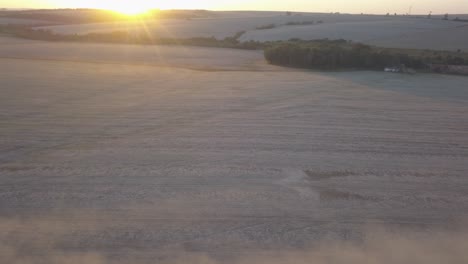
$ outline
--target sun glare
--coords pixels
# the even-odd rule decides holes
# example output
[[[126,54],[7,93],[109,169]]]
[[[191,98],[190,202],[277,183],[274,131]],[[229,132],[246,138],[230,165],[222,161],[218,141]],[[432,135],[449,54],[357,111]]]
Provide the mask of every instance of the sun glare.
[[[138,15],[142,15],[148,12],[152,9],[156,8],[156,6],[153,1],[137,0],[116,0],[118,1],[107,2],[104,6],[104,1],[100,6],[101,8],[117,12],[126,15],[134,16]]]
[[[126,15],[130,15],[132,16],[137,15],[141,15],[148,12],[151,8],[149,8],[138,6],[121,6],[123,7],[117,6],[119,7],[113,7],[109,8],[110,10]]]

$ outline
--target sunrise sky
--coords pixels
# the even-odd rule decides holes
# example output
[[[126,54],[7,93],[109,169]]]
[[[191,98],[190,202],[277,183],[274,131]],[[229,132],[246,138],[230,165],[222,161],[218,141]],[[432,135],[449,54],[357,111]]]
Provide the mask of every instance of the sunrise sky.
[[[413,14],[427,14],[430,10],[434,13],[468,13],[468,0],[357,0],[248,0],[200,0],[196,1],[184,0],[173,0],[169,1],[155,0],[82,0],[78,1],[74,0],[0,0],[0,7],[9,8],[81,8],[85,7],[92,8],[98,8],[118,10],[127,9],[141,10],[153,8],[166,9],[198,9],[221,10],[280,10],[322,12],[371,13],[407,13],[411,5]]]

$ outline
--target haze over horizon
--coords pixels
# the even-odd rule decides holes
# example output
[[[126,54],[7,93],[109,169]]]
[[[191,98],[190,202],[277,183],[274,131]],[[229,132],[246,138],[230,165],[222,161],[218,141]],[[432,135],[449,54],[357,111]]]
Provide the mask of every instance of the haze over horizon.
[[[357,0],[353,1],[341,0],[317,0],[313,1],[301,0],[284,1],[274,0],[257,0],[253,1],[241,0],[237,1],[221,0],[187,1],[189,0],[175,0],[168,3],[164,1],[122,0],[113,1],[109,0],[103,0],[98,2],[93,0],[84,0],[79,2],[68,0],[3,0],[0,7],[5,8],[94,8],[111,9],[134,8],[135,6],[141,9],[149,9],[153,8],[166,9],[197,9],[220,10],[247,10],[270,11],[284,11],[321,12],[364,13],[383,14],[389,12],[402,14],[407,13],[411,10],[411,14],[426,14],[430,12],[441,14],[446,13],[468,13],[468,1],[462,0],[449,0],[445,1],[433,0],[415,0],[411,1],[401,0],[388,1],[378,0]]]

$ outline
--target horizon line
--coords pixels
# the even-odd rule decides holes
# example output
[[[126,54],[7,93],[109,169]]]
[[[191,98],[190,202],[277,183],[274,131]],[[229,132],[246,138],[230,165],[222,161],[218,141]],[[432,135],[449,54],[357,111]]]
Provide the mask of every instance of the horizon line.
[[[334,14],[357,15],[384,15],[389,14],[393,16],[395,14],[400,15],[411,16],[423,16],[428,14],[426,13],[414,13],[410,14],[406,13],[388,12],[380,13],[364,13],[338,12],[340,11],[334,12],[306,11],[277,10],[254,10],[246,9],[234,10],[198,9],[194,8],[182,9],[173,9],[169,8],[165,9],[159,8],[152,8],[147,11],[152,11],[156,10],[163,11],[200,11],[223,12],[278,12],[305,13],[328,14]],[[46,8],[40,8],[20,7],[14,8],[0,7],[0,11],[20,11],[37,10],[35,11],[44,10],[98,10],[113,11],[110,9],[103,8],[83,7],[68,7]],[[467,13],[432,13],[432,15],[443,15],[447,14],[460,15],[468,15],[468,11]]]

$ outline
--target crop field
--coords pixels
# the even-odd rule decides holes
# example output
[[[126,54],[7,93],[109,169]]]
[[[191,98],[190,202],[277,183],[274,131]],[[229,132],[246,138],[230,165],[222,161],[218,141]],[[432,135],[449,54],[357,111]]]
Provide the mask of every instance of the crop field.
[[[213,37],[220,39],[233,36],[237,33],[245,31],[239,40],[244,41],[253,40],[263,42],[267,41],[288,40],[294,38],[306,40],[325,39],[345,39],[383,47],[413,49],[447,50],[454,51],[459,49],[465,51],[468,46],[468,23],[449,20],[445,21],[436,16],[432,19],[428,19],[423,16],[412,17],[402,16],[357,15],[308,13],[288,15],[284,13],[252,12],[214,12],[213,17],[196,19],[182,20],[169,19],[163,20],[142,20],[130,22],[119,22],[61,25],[38,27],[36,29],[44,29],[61,34],[73,34],[106,33],[118,31],[123,31],[135,34],[146,34],[155,38],[176,38]],[[304,22],[313,24],[297,25]],[[458,15],[461,20],[466,16]]]
[[[375,21],[363,21],[331,23],[325,23],[318,25],[312,25],[288,27],[282,27],[266,30],[249,31],[242,37],[241,41],[250,41],[248,40],[263,41],[288,40],[294,38],[298,38],[307,40],[322,39],[343,39],[383,47],[417,49],[448,50],[456,50],[460,49],[466,51],[468,47],[468,23],[463,23],[451,21],[435,20],[408,18],[391,18],[385,20]]]
[[[110,64],[139,65],[168,66],[199,70],[221,70],[225,71],[234,70],[246,71],[253,70],[271,70],[273,67],[265,63],[264,57],[262,51],[245,51],[233,49],[216,49],[193,47],[178,47],[146,45],[127,45],[88,43],[54,43],[39,41],[31,41],[8,37],[0,37],[0,57],[4,58],[27,59],[32,59],[40,61],[64,61],[87,62],[106,63]]]
[[[257,27],[272,23],[284,24],[291,21],[295,22],[312,20],[317,17],[309,15],[299,16],[273,15],[269,16],[256,13],[248,16],[244,13],[237,15],[230,13],[213,18],[209,18],[185,20],[176,19],[160,20],[139,20],[131,22],[126,21],[107,23],[100,23],[76,25],[65,25],[45,27],[38,27],[41,29],[47,29],[60,34],[80,34],[109,32],[116,31],[126,31],[149,34],[155,37],[166,38],[214,37],[221,39],[235,35],[238,31],[253,30]]]
[[[437,263],[437,256],[448,263],[463,263],[467,258],[466,233],[463,229],[468,210],[468,94],[466,77],[428,74],[404,75],[375,72],[318,72],[294,70],[267,65],[260,52],[223,49],[94,44],[52,43],[0,38],[0,255],[10,263],[258,263],[329,263],[330,259],[336,263],[360,263],[370,257],[377,263],[391,263],[401,256],[412,256],[412,263]],[[385,228],[378,232],[369,232],[375,228]],[[384,250],[391,243],[392,251]]]

